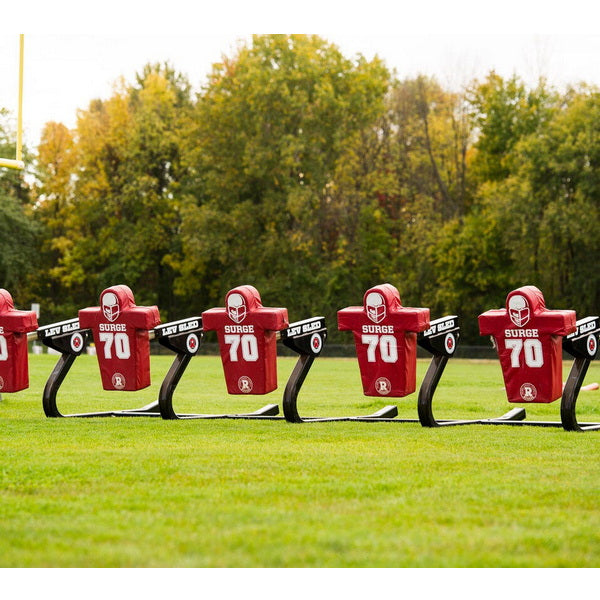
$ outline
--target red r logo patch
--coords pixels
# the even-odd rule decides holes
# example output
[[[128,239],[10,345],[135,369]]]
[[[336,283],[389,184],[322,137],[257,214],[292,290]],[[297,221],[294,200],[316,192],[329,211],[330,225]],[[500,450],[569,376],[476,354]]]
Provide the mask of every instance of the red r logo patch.
[[[126,386],[126,380],[124,376],[120,373],[115,373],[112,377],[112,383],[114,388],[118,390],[123,390]]]
[[[238,387],[242,393],[247,393],[245,394],[251,393],[251,392],[253,388],[253,384],[252,380],[248,377],[247,376],[243,376],[238,379]]]
[[[537,389],[533,384],[529,383],[524,383],[520,388],[520,395],[524,402],[533,402],[537,396]]]
[[[381,395],[388,395],[391,391],[391,383],[388,378],[383,377],[379,377],[375,382],[375,388],[377,392]]]

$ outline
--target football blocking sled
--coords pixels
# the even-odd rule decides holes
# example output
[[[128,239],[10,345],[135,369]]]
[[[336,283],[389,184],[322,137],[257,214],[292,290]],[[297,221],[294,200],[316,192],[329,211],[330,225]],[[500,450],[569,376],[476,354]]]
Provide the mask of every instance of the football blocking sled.
[[[263,307],[259,291],[249,284],[231,289],[225,297],[225,307],[213,308],[202,313],[203,331],[216,331],[227,390],[230,395],[265,395],[277,389],[277,342],[279,341],[299,354],[298,364],[310,365],[304,369],[295,368],[290,377],[284,393],[284,407],[288,390],[292,390],[296,397],[315,358],[320,355],[327,333],[323,316],[289,324],[286,308]],[[268,404],[254,412],[221,414],[181,414],[174,411],[172,394],[160,393],[160,412],[164,419],[259,419],[277,420],[284,419],[279,414],[279,404]]]
[[[297,422],[342,421],[387,422],[423,422],[422,412],[428,419],[433,420],[431,407],[435,390],[449,358],[454,355],[460,332],[457,316],[448,316],[430,322],[429,308],[411,308],[402,306],[398,290],[390,284],[383,284],[369,289],[364,296],[362,306],[349,307],[338,311],[338,329],[353,332],[364,395],[383,398],[404,397],[416,391],[416,349],[417,343],[434,357],[420,388],[418,404],[419,419],[399,419],[397,405],[388,405],[370,415],[339,417],[300,417],[295,398],[287,393],[283,401],[287,420]],[[463,421],[447,421],[447,424],[459,424]]]
[[[486,424],[532,425],[552,427],[562,427],[566,430],[583,431],[600,429],[600,423],[577,423],[576,404],[578,395],[591,361],[597,356],[600,330],[600,319],[596,316],[577,320],[573,310],[550,310],[546,308],[543,293],[535,286],[525,286],[509,292],[504,309],[491,310],[479,316],[480,334],[492,336],[500,362],[508,401],[512,403],[551,403],[561,397],[561,421],[524,421],[526,410],[520,409],[519,418],[497,419],[481,421]],[[575,358],[563,390],[562,381],[562,348]]]
[[[57,405],[57,395],[60,387],[77,357],[81,355],[90,337],[94,340],[103,389],[121,391],[138,391],[150,386],[150,339],[157,339],[161,344],[177,353],[174,363],[165,378],[159,394],[166,393],[172,394],[191,357],[199,350],[202,333],[201,318],[195,317],[161,325],[157,307],[136,306],[133,294],[127,286],[121,285],[105,289],[100,296],[100,306],[82,309],[76,318],[40,328],[35,335],[47,346],[62,353],[46,384],[43,395],[43,408],[47,417],[67,417],[160,416],[159,400],[136,409],[101,411],[62,415]],[[181,361],[181,355],[188,359]]]

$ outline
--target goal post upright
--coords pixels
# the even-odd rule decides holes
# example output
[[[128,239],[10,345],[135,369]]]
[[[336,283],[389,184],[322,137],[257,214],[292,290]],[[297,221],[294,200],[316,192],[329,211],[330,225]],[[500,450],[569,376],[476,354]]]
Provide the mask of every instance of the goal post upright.
[[[24,54],[24,34],[20,34],[19,39],[19,72],[18,95],[17,130],[16,153],[16,158],[12,159],[0,158],[0,167],[4,167],[21,170],[25,167],[22,157],[23,120],[23,76]]]

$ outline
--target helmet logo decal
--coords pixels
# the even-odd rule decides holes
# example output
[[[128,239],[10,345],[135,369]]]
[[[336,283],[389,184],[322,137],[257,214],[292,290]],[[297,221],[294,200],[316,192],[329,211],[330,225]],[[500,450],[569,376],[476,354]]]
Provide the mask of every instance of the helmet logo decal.
[[[102,310],[104,315],[108,321],[113,322],[119,318],[120,312],[119,304],[117,296],[112,292],[108,292],[103,295],[102,300]]]
[[[237,293],[233,293],[228,296],[227,301],[227,312],[230,319],[236,323],[240,323],[246,318],[247,310],[244,298],[241,294]]]
[[[365,299],[365,306],[368,318],[375,323],[379,323],[386,318],[386,307],[383,296],[377,292],[370,292]]]
[[[508,308],[509,316],[512,322],[518,327],[524,327],[529,322],[531,314],[527,299],[521,295],[514,295],[509,299]]]

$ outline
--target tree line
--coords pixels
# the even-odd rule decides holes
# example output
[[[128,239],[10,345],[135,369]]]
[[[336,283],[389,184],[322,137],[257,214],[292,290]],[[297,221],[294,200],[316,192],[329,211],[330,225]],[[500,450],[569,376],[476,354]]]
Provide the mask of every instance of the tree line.
[[[250,283],[259,289],[265,305],[288,307],[291,320],[324,313],[334,340],[345,339],[335,331],[337,309],[360,303],[365,289],[386,281],[398,286],[404,306],[430,306],[432,315],[462,314],[465,341],[478,343],[477,314],[502,305],[509,290],[528,283],[541,287],[550,308],[572,308],[583,316],[599,310],[600,90],[583,84],[558,92],[541,79],[533,88],[516,76],[506,79],[493,72],[457,93],[428,76],[400,79],[379,58],[345,57],[336,46],[314,35],[261,35],[215,64],[200,92],[193,94],[190,82],[170,65],[146,65],[131,82],[119,80],[110,99],[97,99],[78,112],[76,128],[47,122],[37,152],[29,154],[30,177],[7,171],[0,172],[0,285],[10,290],[17,304],[42,303],[42,322],[71,317],[80,308],[97,304],[100,291],[120,282],[131,286],[138,304],[158,304],[163,320],[185,317],[222,304],[227,290]],[[14,140],[5,114],[0,119],[0,155],[14,155]]]

